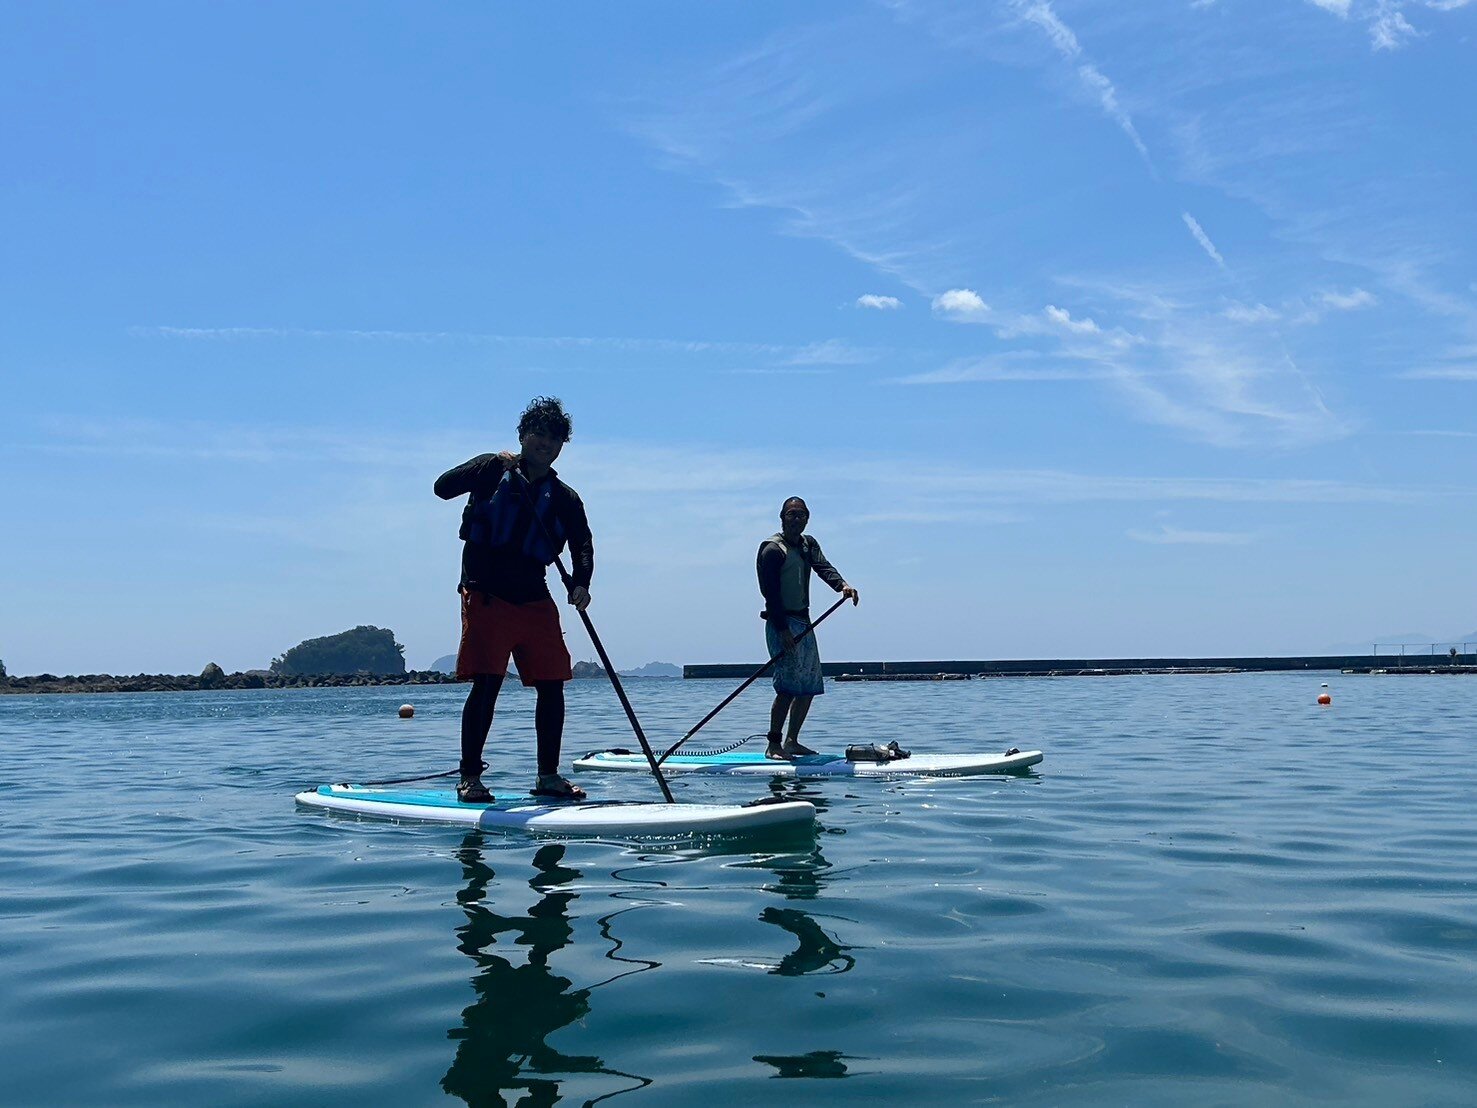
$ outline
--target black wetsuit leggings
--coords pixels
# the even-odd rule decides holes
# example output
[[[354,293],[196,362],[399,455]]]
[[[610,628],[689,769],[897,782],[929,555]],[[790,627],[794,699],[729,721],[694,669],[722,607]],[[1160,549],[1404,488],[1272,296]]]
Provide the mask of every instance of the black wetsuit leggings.
[[[494,717],[496,701],[503,682],[503,675],[483,675],[474,678],[462,713],[460,769],[465,774],[479,773],[484,749]],[[540,775],[557,773],[559,763],[565,714],[564,686],[562,681],[535,682],[537,697],[535,715],[538,771]]]

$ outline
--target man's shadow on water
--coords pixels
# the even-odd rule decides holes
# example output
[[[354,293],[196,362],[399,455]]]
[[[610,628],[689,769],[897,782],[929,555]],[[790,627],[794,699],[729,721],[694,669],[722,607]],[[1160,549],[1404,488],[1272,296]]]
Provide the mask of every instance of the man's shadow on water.
[[[441,1082],[443,1090],[471,1105],[529,1108],[556,1104],[561,1098],[558,1075],[599,1074],[627,1079],[636,1083],[584,1102],[588,1105],[652,1083],[650,1079],[609,1069],[598,1056],[566,1055],[545,1042],[550,1035],[589,1014],[591,988],[573,989],[571,981],[550,970],[550,957],[571,942],[574,931],[566,908],[578,895],[571,887],[583,874],[562,864],[566,846],[556,843],[541,847],[532,858],[537,874],[528,884],[537,896],[525,915],[509,916],[494,912],[488,894],[496,875],[484,858],[481,833],[469,833],[458,853],[466,883],[457,897],[468,921],[457,929],[459,950],[477,966],[471,982],[477,999],[462,1012],[462,1025],[447,1033],[458,1044],[453,1062]],[[493,952],[501,936],[525,957],[515,962]]]

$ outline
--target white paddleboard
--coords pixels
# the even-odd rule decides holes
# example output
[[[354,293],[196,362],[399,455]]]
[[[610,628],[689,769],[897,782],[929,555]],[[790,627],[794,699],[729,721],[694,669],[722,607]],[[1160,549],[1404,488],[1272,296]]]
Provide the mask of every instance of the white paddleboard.
[[[585,835],[648,835],[659,836],[743,833],[814,825],[814,806],[805,801],[764,802],[746,806],[691,803],[497,801],[491,804],[462,803],[451,789],[380,787],[339,784],[297,794],[298,803],[343,812],[396,819],[466,824],[488,829],[506,829],[543,833]]]
[[[1014,753],[985,752],[969,754],[913,754],[906,758],[885,762],[848,761],[843,755],[820,754],[783,761],[766,758],[762,751],[736,751],[712,756],[673,754],[660,764],[664,774],[689,773],[826,777],[962,776],[988,774],[1017,773],[1042,761],[1044,756],[1041,751],[1018,751]],[[575,769],[651,772],[644,754],[610,751],[588,753],[572,763]]]

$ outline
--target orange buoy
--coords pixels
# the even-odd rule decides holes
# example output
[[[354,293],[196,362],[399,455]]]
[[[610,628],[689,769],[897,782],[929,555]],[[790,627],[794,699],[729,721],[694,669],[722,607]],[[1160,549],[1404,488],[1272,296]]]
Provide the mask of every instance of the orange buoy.
[[[1328,706],[1332,704],[1332,699],[1331,695],[1328,691],[1328,686],[1326,683],[1321,686],[1322,690],[1317,698],[1317,703],[1322,706]]]
[[[409,719],[413,717],[415,710],[413,705],[405,704],[399,707],[399,717],[403,719]]]

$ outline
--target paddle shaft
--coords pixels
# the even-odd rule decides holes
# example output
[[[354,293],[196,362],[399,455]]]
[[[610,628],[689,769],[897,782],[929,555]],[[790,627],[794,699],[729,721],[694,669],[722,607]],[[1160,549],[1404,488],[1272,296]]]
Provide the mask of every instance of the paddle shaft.
[[[782,655],[777,655],[763,665],[658,758],[655,762],[658,766],[700,730],[753,683],[771,669]],[[804,637],[845,603],[847,597],[843,596],[795,638],[797,642]]]
[[[587,612],[580,609],[578,613],[645,755],[666,802],[676,803],[626,693]],[[542,532],[551,551],[557,551],[557,546],[537,512],[527,493],[528,479],[516,468],[513,472],[519,480],[519,490],[530,513]],[[574,588],[573,578],[556,552],[553,561],[568,592]]]

